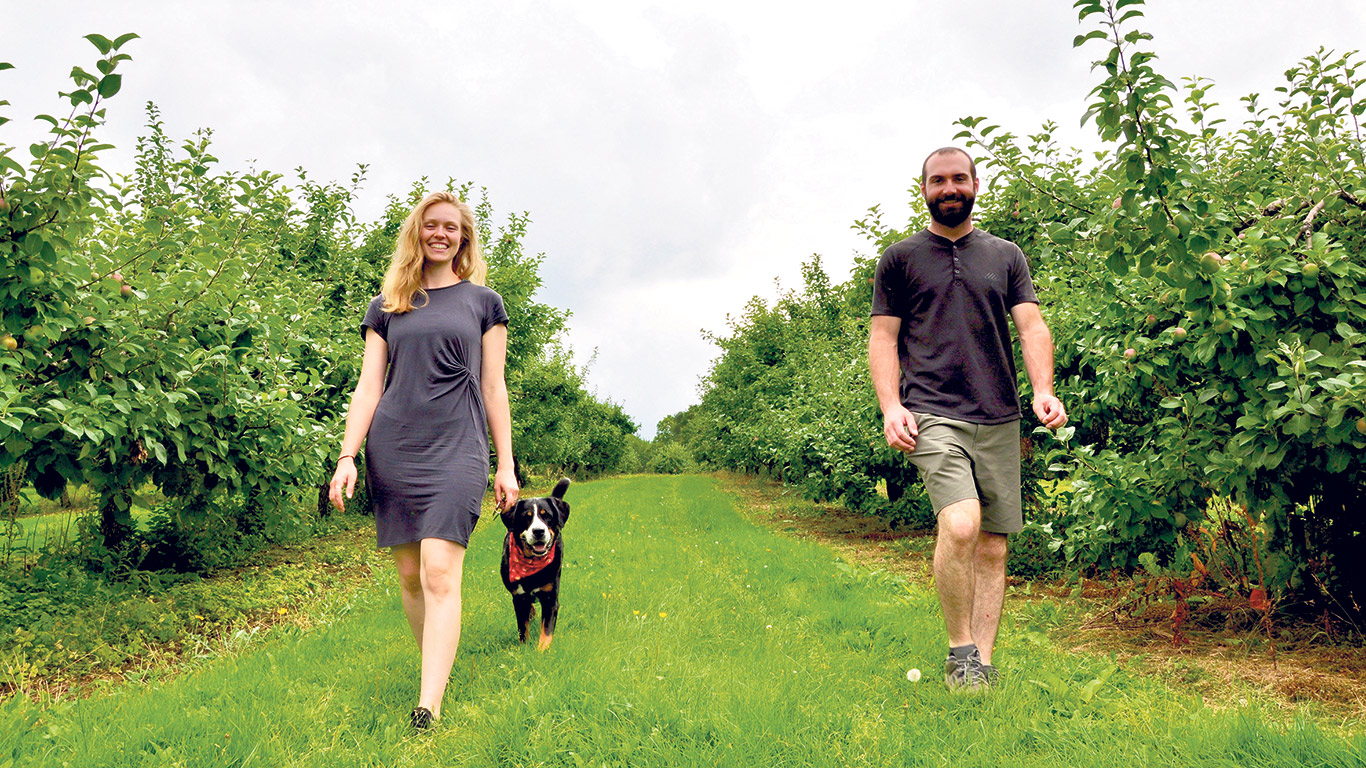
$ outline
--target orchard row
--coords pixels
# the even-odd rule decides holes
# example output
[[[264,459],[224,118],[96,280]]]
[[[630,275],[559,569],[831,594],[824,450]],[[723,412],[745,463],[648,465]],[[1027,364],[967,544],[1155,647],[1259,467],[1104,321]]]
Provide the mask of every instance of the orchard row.
[[[22,163],[16,147],[0,143],[0,388],[0,472],[17,467],[42,495],[57,496],[72,482],[90,487],[99,503],[98,524],[85,532],[91,561],[113,565],[135,563],[160,547],[168,564],[203,568],[210,553],[244,538],[268,539],[295,526],[304,514],[298,501],[330,478],[345,411],[362,356],[359,320],[379,286],[399,225],[428,181],[392,198],[378,222],[358,222],[350,204],[366,173],[362,165],[348,184],[318,184],[301,171],[291,184],[277,173],[224,170],[213,155],[207,130],[179,143],[165,133],[157,108],[149,105],[147,135],[138,141],[134,173],[113,179],[96,164],[112,147],[97,140],[108,100],[117,95],[129,34],[114,40],[90,35],[100,55],[91,72],[76,66],[71,90],[60,95],[71,113],[64,119],[41,116],[52,127],[48,141],[30,146]],[[591,396],[561,339],[568,313],[535,300],[542,257],[522,251],[528,216],[512,214],[499,229],[488,197],[467,184],[457,190],[477,206],[491,286],[503,295],[511,319],[507,369],[520,464],[525,471],[601,473],[621,463],[635,426],[618,406]],[[135,530],[130,513],[134,491],[150,483],[169,499],[150,542]]]

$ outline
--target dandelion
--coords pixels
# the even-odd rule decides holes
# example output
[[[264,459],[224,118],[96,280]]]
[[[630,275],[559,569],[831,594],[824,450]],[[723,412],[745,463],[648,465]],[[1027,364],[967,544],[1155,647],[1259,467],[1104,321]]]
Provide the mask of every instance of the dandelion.
[[[283,607],[281,607],[277,609],[277,613],[281,615],[283,615],[287,613],[287,608]]]
[[[665,618],[667,617],[667,613],[662,611],[658,614],[660,618]]]
[[[918,682],[921,678],[921,671],[915,667],[907,671],[907,679],[911,682]]]

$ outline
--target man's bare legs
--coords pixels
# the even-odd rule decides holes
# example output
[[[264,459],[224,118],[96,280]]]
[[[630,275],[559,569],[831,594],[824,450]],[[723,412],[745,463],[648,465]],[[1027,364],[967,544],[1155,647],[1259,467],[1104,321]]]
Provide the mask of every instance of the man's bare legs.
[[[933,568],[950,647],[960,647],[973,643],[972,624],[975,584],[975,552],[980,530],[980,506],[977,499],[966,499],[947,505],[938,514],[938,533],[933,564]]]
[[[981,508],[978,499],[965,499],[943,507],[938,516],[938,531],[933,568],[950,647],[960,647],[975,643],[984,664],[990,664],[1003,607],[1006,543],[1006,536],[980,531]]]
[[[972,617],[972,637],[979,651],[983,664],[990,665],[993,650],[1002,615],[1005,588],[1006,536],[983,531],[979,533],[975,559],[975,578]]]

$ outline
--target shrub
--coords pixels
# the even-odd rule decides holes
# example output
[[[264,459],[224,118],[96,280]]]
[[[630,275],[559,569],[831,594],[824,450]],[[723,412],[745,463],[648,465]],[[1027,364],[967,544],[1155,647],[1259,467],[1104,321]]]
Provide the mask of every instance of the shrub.
[[[648,464],[647,469],[651,472],[661,474],[682,474],[693,470],[695,465],[692,457],[686,447],[676,443],[668,443],[658,448]]]

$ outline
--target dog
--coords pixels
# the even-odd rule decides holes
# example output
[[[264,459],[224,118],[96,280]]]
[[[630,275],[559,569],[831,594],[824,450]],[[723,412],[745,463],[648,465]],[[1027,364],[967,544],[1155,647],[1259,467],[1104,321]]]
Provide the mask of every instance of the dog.
[[[561,532],[570,514],[570,505],[562,499],[571,482],[567,477],[557,483],[549,497],[522,499],[500,514],[509,534],[504,540],[500,572],[504,584],[512,596],[518,629],[519,642],[526,643],[534,609],[533,600],[539,600],[541,607],[541,629],[537,650],[545,651],[552,642],[559,611],[559,589],[564,550]]]

